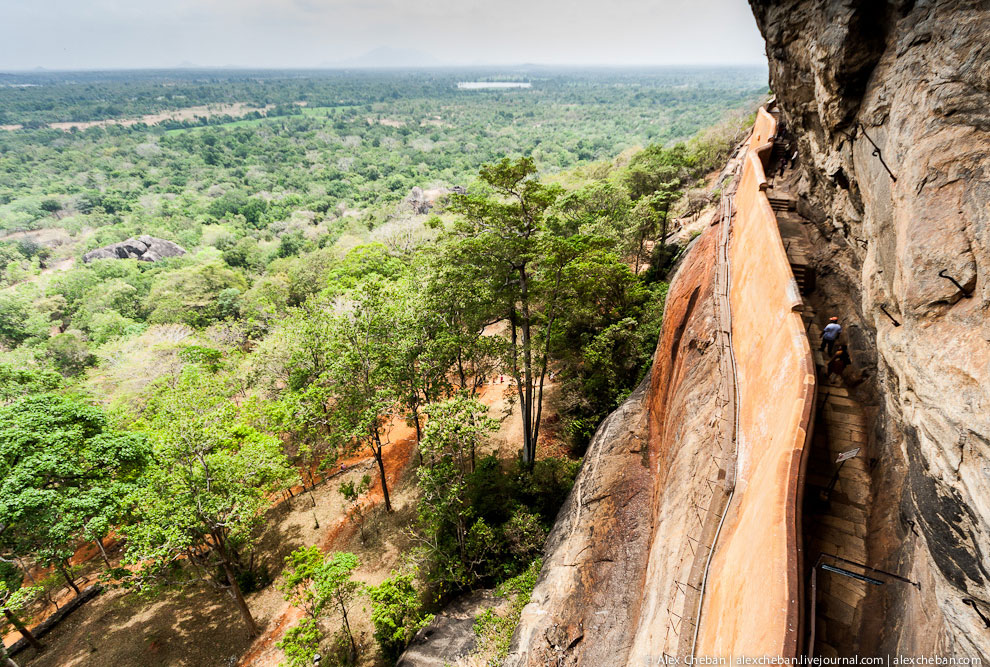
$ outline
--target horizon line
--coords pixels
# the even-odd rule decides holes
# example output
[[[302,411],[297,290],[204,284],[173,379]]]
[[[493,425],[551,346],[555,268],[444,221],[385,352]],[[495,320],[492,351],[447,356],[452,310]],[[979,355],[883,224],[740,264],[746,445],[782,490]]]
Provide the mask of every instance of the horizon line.
[[[536,62],[406,65],[360,65],[350,64],[305,66],[301,65],[272,66],[266,65],[152,65],[136,67],[116,66],[86,67],[50,67],[38,66],[27,68],[10,68],[0,67],[0,74],[25,74],[83,72],[129,72],[152,71],[216,71],[220,70],[237,71],[315,71],[394,70],[445,70],[491,68],[535,68],[558,69],[569,68],[614,69],[681,68],[718,68],[769,67],[765,61],[750,61],[752,62],[714,63],[699,62],[689,63],[540,63]]]

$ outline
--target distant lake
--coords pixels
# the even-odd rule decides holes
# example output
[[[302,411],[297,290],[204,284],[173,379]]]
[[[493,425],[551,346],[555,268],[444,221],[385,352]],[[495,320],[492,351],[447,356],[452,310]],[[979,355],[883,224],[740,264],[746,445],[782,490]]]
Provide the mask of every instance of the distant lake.
[[[531,88],[532,84],[528,82],[497,82],[473,81],[471,82],[457,82],[458,89],[476,90],[483,89],[498,89],[521,88]]]

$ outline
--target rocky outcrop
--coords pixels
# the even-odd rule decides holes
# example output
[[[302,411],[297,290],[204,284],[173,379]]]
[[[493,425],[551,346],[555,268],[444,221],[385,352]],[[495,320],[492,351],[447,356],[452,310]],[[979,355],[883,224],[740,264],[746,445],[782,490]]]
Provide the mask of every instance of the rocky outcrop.
[[[135,238],[130,238],[124,241],[93,250],[83,255],[83,261],[87,263],[99,259],[135,259],[152,262],[168,257],[174,257],[186,254],[186,250],[174,242],[146,235]]]
[[[871,501],[861,552],[830,551],[883,571],[885,578],[855,611],[856,642],[832,649],[869,655],[990,657],[990,317],[990,45],[990,7],[975,1],[830,2],[750,0],[766,40],[773,86],[786,128],[798,154],[797,212],[809,221],[810,263],[818,282],[811,303],[820,314],[840,316],[857,372],[848,403],[857,406],[856,442],[868,431],[861,455]],[[788,271],[767,278],[766,251],[784,259],[779,234],[752,236],[743,210],[733,223],[732,311],[752,300],[732,348],[739,363],[737,462],[729,462],[721,444],[720,319],[713,316],[716,235],[710,230],[698,239],[671,284],[649,392],[634,396],[602,425],[547,547],[544,570],[514,638],[509,665],[656,664],[695,652],[795,655],[808,649],[808,627],[794,610],[807,608],[803,598],[813,563],[801,563],[802,440],[810,424],[809,393],[814,387],[794,282],[768,293]],[[708,558],[713,489],[729,488],[728,475],[735,474],[735,490]],[[622,449],[646,419],[648,466],[641,468]],[[762,194],[747,205],[774,217]],[[763,163],[774,155],[773,143],[755,152]],[[780,321],[757,310],[769,307],[790,320]],[[780,455],[765,464],[757,459],[779,448]],[[643,487],[652,493],[648,508],[639,500]]]
[[[918,581],[920,586],[884,586],[867,618],[863,652],[881,654],[952,654],[990,659],[990,532],[990,184],[990,12],[985,2],[957,0],[870,2],[750,1],[767,44],[772,86],[800,155],[800,212],[815,223],[820,236],[816,270],[829,308],[845,320],[854,360],[871,373],[860,389],[862,401],[874,405],[869,450],[876,501],[866,539],[870,563]]]
[[[586,454],[585,463],[559,515],[545,547],[545,563],[529,603],[524,609],[507,665],[538,665],[607,664],[621,647],[629,647],[634,626],[634,601],[639,591],[629,583],[641,580],[645,569],[649,533],[650,477],[646,464],[646,416],[648,377],[598,429]]]
[[[504,600],[500,600],[491,590],[479,590],[458,599],[444,608],[427,626],[418,631],[396,663],[396,667],[444,667],[455,663],[469,655],[475,650],[477,643],[477,635],[474,628],[475,619],[486,610],[495,608],[496,612],[505,612],[497,607],[506,606]]]

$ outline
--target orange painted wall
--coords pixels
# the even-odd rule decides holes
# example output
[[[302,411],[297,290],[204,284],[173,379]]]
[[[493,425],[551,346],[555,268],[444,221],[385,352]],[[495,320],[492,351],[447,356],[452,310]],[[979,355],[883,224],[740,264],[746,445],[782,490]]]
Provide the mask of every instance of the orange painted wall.
[[[761,108],[743,163],[730,241],[732,335],[738,375],[739,417],[737,436],[737,481],[709,568],[697,638],[695,656],[795,656],[800,649],[801,583],[799,508],[803,456],[814,402],[815,378],[813,362],[799,310],[801,301],[781,240],[775,216],[764,191],[766,182],[761,156],[767,156],[777,122]]]

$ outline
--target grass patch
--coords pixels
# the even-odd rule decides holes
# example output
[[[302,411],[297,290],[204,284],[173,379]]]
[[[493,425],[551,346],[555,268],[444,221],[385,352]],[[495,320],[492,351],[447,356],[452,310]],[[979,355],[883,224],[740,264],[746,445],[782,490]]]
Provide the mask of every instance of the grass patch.
[[[536,583],[542,564],[542,559],[536,558],[523,573],[506,581],[497,587],[496,595],[502,598],[510,598],[511,604],[508,611],[500,615],[493,609],[487,609],[476,618],[473,629],[478,637],[478,645],[471,657],[483,660],[486,665],[500,665],[508,655],[512,636],[520,618],[522,610],[529,600]]]

